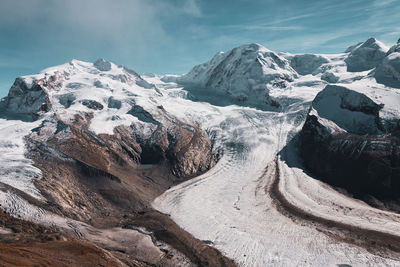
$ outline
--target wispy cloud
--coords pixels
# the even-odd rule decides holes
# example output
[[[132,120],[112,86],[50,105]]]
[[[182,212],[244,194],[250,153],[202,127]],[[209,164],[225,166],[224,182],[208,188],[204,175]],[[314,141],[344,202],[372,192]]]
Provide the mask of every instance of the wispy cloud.
[[[398,0],[375,0],[373,4],[373,6],[377,7],[381,7],[386,6],[393,3],[397,1]]]
[[[198,17],[202,16],[202,12],[196,0],[185,0],[183,4],[183,11],[187,13],[188,14]]]

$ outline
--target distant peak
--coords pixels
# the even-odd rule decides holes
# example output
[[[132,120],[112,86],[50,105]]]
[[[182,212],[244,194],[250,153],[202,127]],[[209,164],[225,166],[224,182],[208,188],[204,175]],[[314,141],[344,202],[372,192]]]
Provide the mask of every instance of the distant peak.
[[[248,45],[249,47],[254,49],[257,50],[264,48],[266,47],[264,47],[260,44],[256,43],[252,43]]]
[[[372,37],[371,37],[364,42],[366,43],[373,43],[377,41],[376,38]]]
[[[111,63],[102,58],[101,58],[97,60],[92,64],[99,70],[102,71],[107,71],[111,70]]]
[[[374,38],[372,37],[368,39],[365,42],[364,41],[360,47],[362,48],[363,47],[382,47],[381,43]]]
[[[242,46],[237,47],[239,48],[246,49],[249,49],[253,51],[270,51],[267,48],[260,44],[256,43],[249,43],[251,44],[246,44]]]

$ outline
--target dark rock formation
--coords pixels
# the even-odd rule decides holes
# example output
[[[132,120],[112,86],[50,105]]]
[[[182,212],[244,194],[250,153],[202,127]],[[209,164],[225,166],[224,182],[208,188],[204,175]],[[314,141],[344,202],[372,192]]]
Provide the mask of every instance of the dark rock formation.
[[[50,109],[51,105],[47,95],[45,91],[42,86],[38,83],[34,82],[30,85],[26,84],[26,83],[22,78],[17,78],[11,88],[7,97],[7,110],[14,113],[31,116],[33,119],[46,112]]]
[[[85,106],[91,109],[96,110],[101,110],[105,107],[102,104],[94,100],[82,100],[81,103]]]
[[[327,81],[329,83],[337,83],[339,81],[339,77],[334,74],[334,73],[328,71],[324,73],[323,73],[321,77],[321,79]]]
[[[141,210],[149,206],[151,201],[169,187],[188,178],[201,173],[212,167],[216,160],[211,150],[211,144],[206,133],[197,126],[183,123],[163,110],[168,119],[163,122],[154,121],[158,123],[152,135],[146,138],[132,125],[131,127],[121,126],[115,127],[113,135],[102,134],[97,135],[88,129],[91,118],[90,113],[85,116],[76,115],[74,121],[62,121],[56,114],[53,121],[47,121],[33,131],[27,140],[28,147],[31,155],[48,178],[39,180],[36,184],[43,194],[60,208],[53,212],[87,222],[92,217],[103,217],[106,210],[110,213],[119,209],[127,209],[131,212]],[[149,165],[150,169],[140,169],[142,164]],[[84,202],[84,206],[76,205]]]
[[[387,53],[385,58],[381,62],[372,73],[378,83],[384,84],[384,85],[396,88],[400,88],[400,43],[398,43],[391,47]]]
[[[399,39],[396,44],[391,47],[386,54],[386,56],[392,53],[396,52],[400,52],[400,39]]]
[[[22,77],[17,78],[9,91],[7,98],[6,111],[11,114],[16,115],[23,115],[31,117],[31,119],[36,120],[41,115],[49,111],[52,105],[48,95],[48,91],[57,90],[62,86],[65,76],[58,72],[51,75],[46,75],[42,78],[30,81],[25,79]],[[66,99],[62,104],[67,106],[71,104],[68,99]]]
[[[372,195],[380,199],[395,199],[400,198],[400,137],[391,134],[385,135],[359,135],[347,133],[337,134],[332,135],[326,132],[326,128],[319,123],[316,116],[312,115],[308,117],[301,134],[302,144],[302,155],[306,165],[317,177],[330,184],[344,188],[359,198],[369,195]]]
[[[382,107],[374,102],[366,96],[359,93],[354,94],[349,90],[342,87],[329,87],[318,94],[313,103],[312,108],[307,118],[300,135],[301,143],[301,152],[306,168],[318,178],[332,185],[344,188],[358,198],[366,200],[376,198],[384,201],[400,199],[400,143],[399,128],[388,132],[379,130],[379,111]],[[375,117],[377,122],[374,127],[363,127],[356,122],[346,129],[341,120],[330,115],[337,113],[334,109],[346,109],[360,113],[359,119],[371,116]],[[330,106],[331,114],[321,112],[321,100],[327,97],[329,90],[331,94],[335,93],[341,97],[342,102],[332,103],[335,107]],[[346,99],[345,94],[352,97]],[[364,123],[372,124],[365,120]],[[353,100],[349,104],[347,100]],[[337,125],[342,128],[336,129]],[[344,118],[351,121],[351,118]]]

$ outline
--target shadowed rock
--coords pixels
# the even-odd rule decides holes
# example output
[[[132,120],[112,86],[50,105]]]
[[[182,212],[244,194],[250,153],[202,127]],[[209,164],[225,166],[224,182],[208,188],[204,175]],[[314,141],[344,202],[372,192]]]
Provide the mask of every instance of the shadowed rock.
[[[380,64],[385,56],[386,52],[386,48],[379,42],[375,38],[371,38],[363,43],[349,49],[350,52],[348,56],[345,60],[347,67],[347,71],[352,72],[356,72],[365,71],[373,68]]]

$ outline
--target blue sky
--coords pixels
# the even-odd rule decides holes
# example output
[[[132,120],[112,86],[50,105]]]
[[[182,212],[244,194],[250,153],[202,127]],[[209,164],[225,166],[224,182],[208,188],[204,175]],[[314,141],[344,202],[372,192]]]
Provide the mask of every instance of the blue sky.
[[[218,51],[225,51],[245,43],[257,42],[272,50],[293,52],[334,53],[343,51],[351,45],[373,36],[389,45],[400,39],[400,0],[274,0],[232,0],[228,1],[216,0],[14,0],[0,0],[0,96],[4,96],[17,76],[37,73],[42,69],[67,62],[74,58],[87,61],[93,61],[101,57],[119,64],[125,65],[139,72],[172,73],[185,73],[193,66],[209,59]]]

